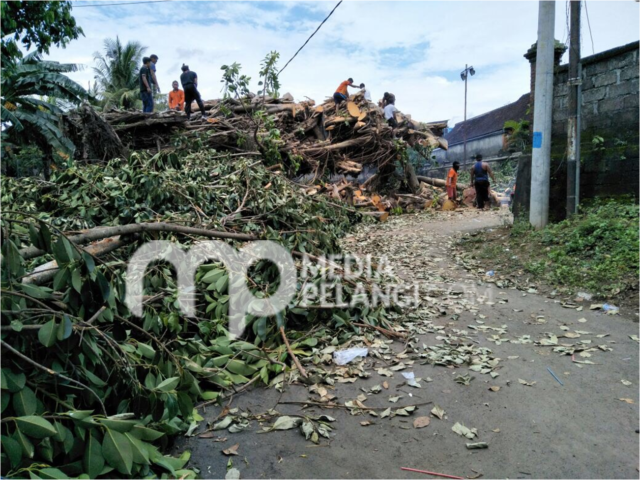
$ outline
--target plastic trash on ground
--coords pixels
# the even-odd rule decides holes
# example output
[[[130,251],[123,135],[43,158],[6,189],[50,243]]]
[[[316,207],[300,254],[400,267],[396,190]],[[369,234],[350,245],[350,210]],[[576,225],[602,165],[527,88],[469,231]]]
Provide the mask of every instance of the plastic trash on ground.
[[[619,312],[619,307],[605,303],[602,307],[603,311],[604,311],[611,314],[615,314]]]
[[[588,301],[592,300],[593,297],[592,294],[585,292],[578,292],[577,297],[585,300]]]
[[[421,379],[416,379],[415,374],[414,372],[402,372],[402,376],[406,379],[407,379],[407,385],[417,388],[421,388],[421,385],[417,381]]]
[[[349,363],[358,357],[366,357],[368,354],[368,348],[353,347],[348,349],[337,351],[333,353],[334,362],[338,365],[345,365]]]
[[[486,272],[486,276],[493,277],[495,275],[495,271],[493,270],[491,270]]]

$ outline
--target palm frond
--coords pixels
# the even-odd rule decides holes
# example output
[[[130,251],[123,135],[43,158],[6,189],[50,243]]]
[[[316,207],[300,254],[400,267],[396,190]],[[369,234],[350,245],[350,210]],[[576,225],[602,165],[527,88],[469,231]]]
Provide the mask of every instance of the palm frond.
[[[7,108],[3,104],[1,107],[1,121],[3,124],[7,122],[11,123],[11,126],[15,128],[17,131],[21,131],[24,128],[22,124],[13,112]]]

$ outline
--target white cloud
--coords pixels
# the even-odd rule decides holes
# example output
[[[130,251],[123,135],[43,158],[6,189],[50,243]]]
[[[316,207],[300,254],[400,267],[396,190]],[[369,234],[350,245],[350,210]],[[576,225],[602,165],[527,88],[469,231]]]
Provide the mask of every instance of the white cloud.
[[[529,64],[522,56],[536,39],[538,2],[344,2],[281,76],[282,87],[300,100],[305,96],[321,101],[332,94],[340,81],[350,76],[358,82],[365,82],[377,99],[387,90],[396,93],[398,108],[423,121],[450,119],[452,124],[462,119],[464,87],[458,76],[465,64],[473,64],[478,73],[469,80],[468,117],[474,116],[514,101],[529,90]],[[221,65],[235,62],[242,63],[245,73],[253,77],[252,87],[256,90],[259,62],[271,49],[281,52],[281,67],[287,61],[334,6],[334,2],[174,2],[116,7],[75,8],[73,13],[87,35],[64,49],[51,50],[51,59],[92,65],[93,53],[102,49],[103,39],[118,35],[122,41],[137,40],[150,48],[146,52],[159,54],[158,76],[164,91],[168,91],[171,82],[180,75],[179,67],[184,61],[198,74],[203,98],[217,98],[220,94]],[[588,1],[588,8],[596,52],[638,40],[638,3],[630,1],[616,2]],[[566,40],[565,2],[556,2],[556,39]],[[589,31],[583,14],[583,56],[592,53]],[[88,68],[72,76],[84,85],[94,77]]]

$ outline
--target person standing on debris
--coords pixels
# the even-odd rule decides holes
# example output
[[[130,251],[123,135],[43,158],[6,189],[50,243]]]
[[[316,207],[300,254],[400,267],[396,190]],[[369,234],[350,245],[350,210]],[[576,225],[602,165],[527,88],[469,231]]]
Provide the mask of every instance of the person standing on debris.
[[[372,100],[371,94],[369,90],[365,88],[365,84],[361,82],[360,87],[361,91],[363,92],[363,96],[365,100],[369,101],[373,101]]]
[[[178,86],[179,86],[178,81],[173,81],[172,84],[173,89],[168,95],[168,105],[171,110],[184,111],[184,106],[185,98],[184,91],[179,89]]]
[[[470,185],[475,186],[477,209],[484,209],[485,203],[489,204],[489,193],[490,189],[489,176],[496,183],[495,177],[488,163],[482,161],[483,157],[479,153],[475,157],[476,162],[471,169],[470,174],[471,174]]]
[[[206,118],[204,105],[201,99],[200,94],[197,88],[198,80],[197,74],[189,69],[187,65],[183,64],[181,68],[183,73],[181,74],[180,79],[184,91],[185,101],[185,111],[187,115],[187,119],[189,120],[191,116],[191,104],[195,99],[202,114],[202,119]]]
[[[446,189],[448,196],[450,200],[455,202],[457,199],[457,187],[458,171],[460,167],[460,163],[458,161],[454,161],[446,179]]]
[[[388,103],[384,108],[384,112],[385,120],[387,121],[388,125],[392,127],[393,129],[397,128],[398,124],[395,118],[395,114],[397,110],[394,104],[395,99],[394,97],[393,102]]]
[[[150,68],[151,70],[151,75],[154,86],[155,93],[161,93],[158,81],[157,82],[156,71],[156,64],[158,60],[158,56],[154,54],[153,54],[149,57],[151,60]]]
[[[342,101],[346,101],[348,98],[348,87],[357,88],[357,87],[353,85],[354,82],[352,78],[348,78],[348,80],[342,82],[337,89],[333,96],[334,101],[337,107]]]
[[[143,113],[153,113],[153,98],[151,86],[152,82],[150,66],[151,60],[149,57],[143,57],[143,66],[142,66],[139,73],[140,93],[143,104]]]
[[[391,93],[385,92],[380,106],[384,109],[387,105],[391,104],[395,104],[395,95]]]

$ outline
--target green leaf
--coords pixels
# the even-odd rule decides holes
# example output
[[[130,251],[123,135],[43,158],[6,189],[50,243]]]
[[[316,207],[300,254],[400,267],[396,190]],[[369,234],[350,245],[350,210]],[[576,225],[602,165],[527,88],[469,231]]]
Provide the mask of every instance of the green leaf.
[[[12,437],[19,443],[22,449],[23,455],[25,457],[30,458],[30,459],[34,457],[35,450],[33,444],[19,428],[17,428]]]
[[[24,326],[22,322],[16,319],[11,321],[10,325],[13,331],[19,332],[22,331],[23,327]]]
[[[164,433],[139,425],[137,425],[130,431],[131,435],[147,442],[152,442],[164,436]]]
[[[131,475],[133,463],[133,456],[131,444],[125,435],[119,432],[106,429],[102,445],[102,453],[108,464],[112,466],[122,474]]]
[[[18,442],[14,439],[3,434],[0,438],[3,452],[7,454],[12,468],[16,468],[20,464],[22,457],[23,453],[22,448]]]
[[[82,280],[80,270],[77,268],[72,271],[71,282],[74,289],[79,293],[81,293],[82,285]]]
[[[69,270],[66,268],[61,268],[55,276],[53,280],[53,291],[59,291],[66,286],[69,278]]]
[[[92,256],[87,253],[88,252],[83,252],[82,257],[85,262],[85,264],[89,273],[93,272],[95,268],[95,262]]]
[[[57,339],[60,341],[64,340],[70,337],[72,333],[73,328],[72,323],[70,319],[66,314],[57,329]]]
[[[103,301],[106,302],[109,300],[111,289],[109,282],[106,279],[102,274],[103,273],[98,272],[96,275],[96,280],[98,283],[103,297]]]
[[[25,416],[17,417],[15,420],[20,430],[30,437],[41,439],[55,435],[57,431],[49,421],[39,416],[31,415],[29,416]]]
[[[39,329],[38,334],[38,339],[45,347],[49,347],[53,346],[56,342],[57,329],[57,325],[55,319],[52,319]]]
[[[65,480],[69,478],[69,476],[60,470],[56,468],[52,468],[43,468],[37,471],[40,478],[45,479],[60,479]]]
[[[5,392],[2,392],[0,397],[1,399],[1,408],[0,413],[3,413],[9,404],[10,402],[11,395]]]
[[[103,425],[110,429],[121,433],[125,433],[131,431],[132,429],[139,422],[132,420],[104,419],[100,419],[99,422]]]
[[[174,390],[180,382],[180,377],[171,377],[161,382],[156,388],[157,389],[164,392],[168,392]]]
[[[34,298],[39,299],[48,299],[52,297],[51,292],[52,290],[47,287],[41,287],[33,285],[27,284],[21,284],[20,288],[22,292]]]
[[[37,406],[37,401],[35,393],[29,387],[25,387],[20,391],[14,394],[12,400],[12,404],[15,411],[18,416],[28,416],[32,415],[36,412]]]
[[[139,439],[134,437],[127,432],[125,435],[131,443],[132,447],[133,459],[134,463],[141,464],[149,465],[149,454],[147,449],[144,443]]]
[[[107,385],[107,383],[105,382],[96,375],[89,370],[85,368],[84,373],[84,374],[89,381],[93,384],[99,387],[103,387]]]
[[[15,244],[10,240],[8,240],[2,243],[2,252],[3,258],[2,263],[3,269],[7,269],[10,277],[20,277],[24,272],[22,265],[22,258]]]
[[[2,372],[2,388],[8,390],[13,393],[17,392],[23,389],[26,383],[26,377],[24,373],[15,373],[7,368],[3,368],[1,372]]]
[[[102,446],[94,435],[89,434],[87,440],[83,457],[83,465],[85,472],[87,472],[90,478],[97,478],[103,470],[105,463],[102,450]]]

